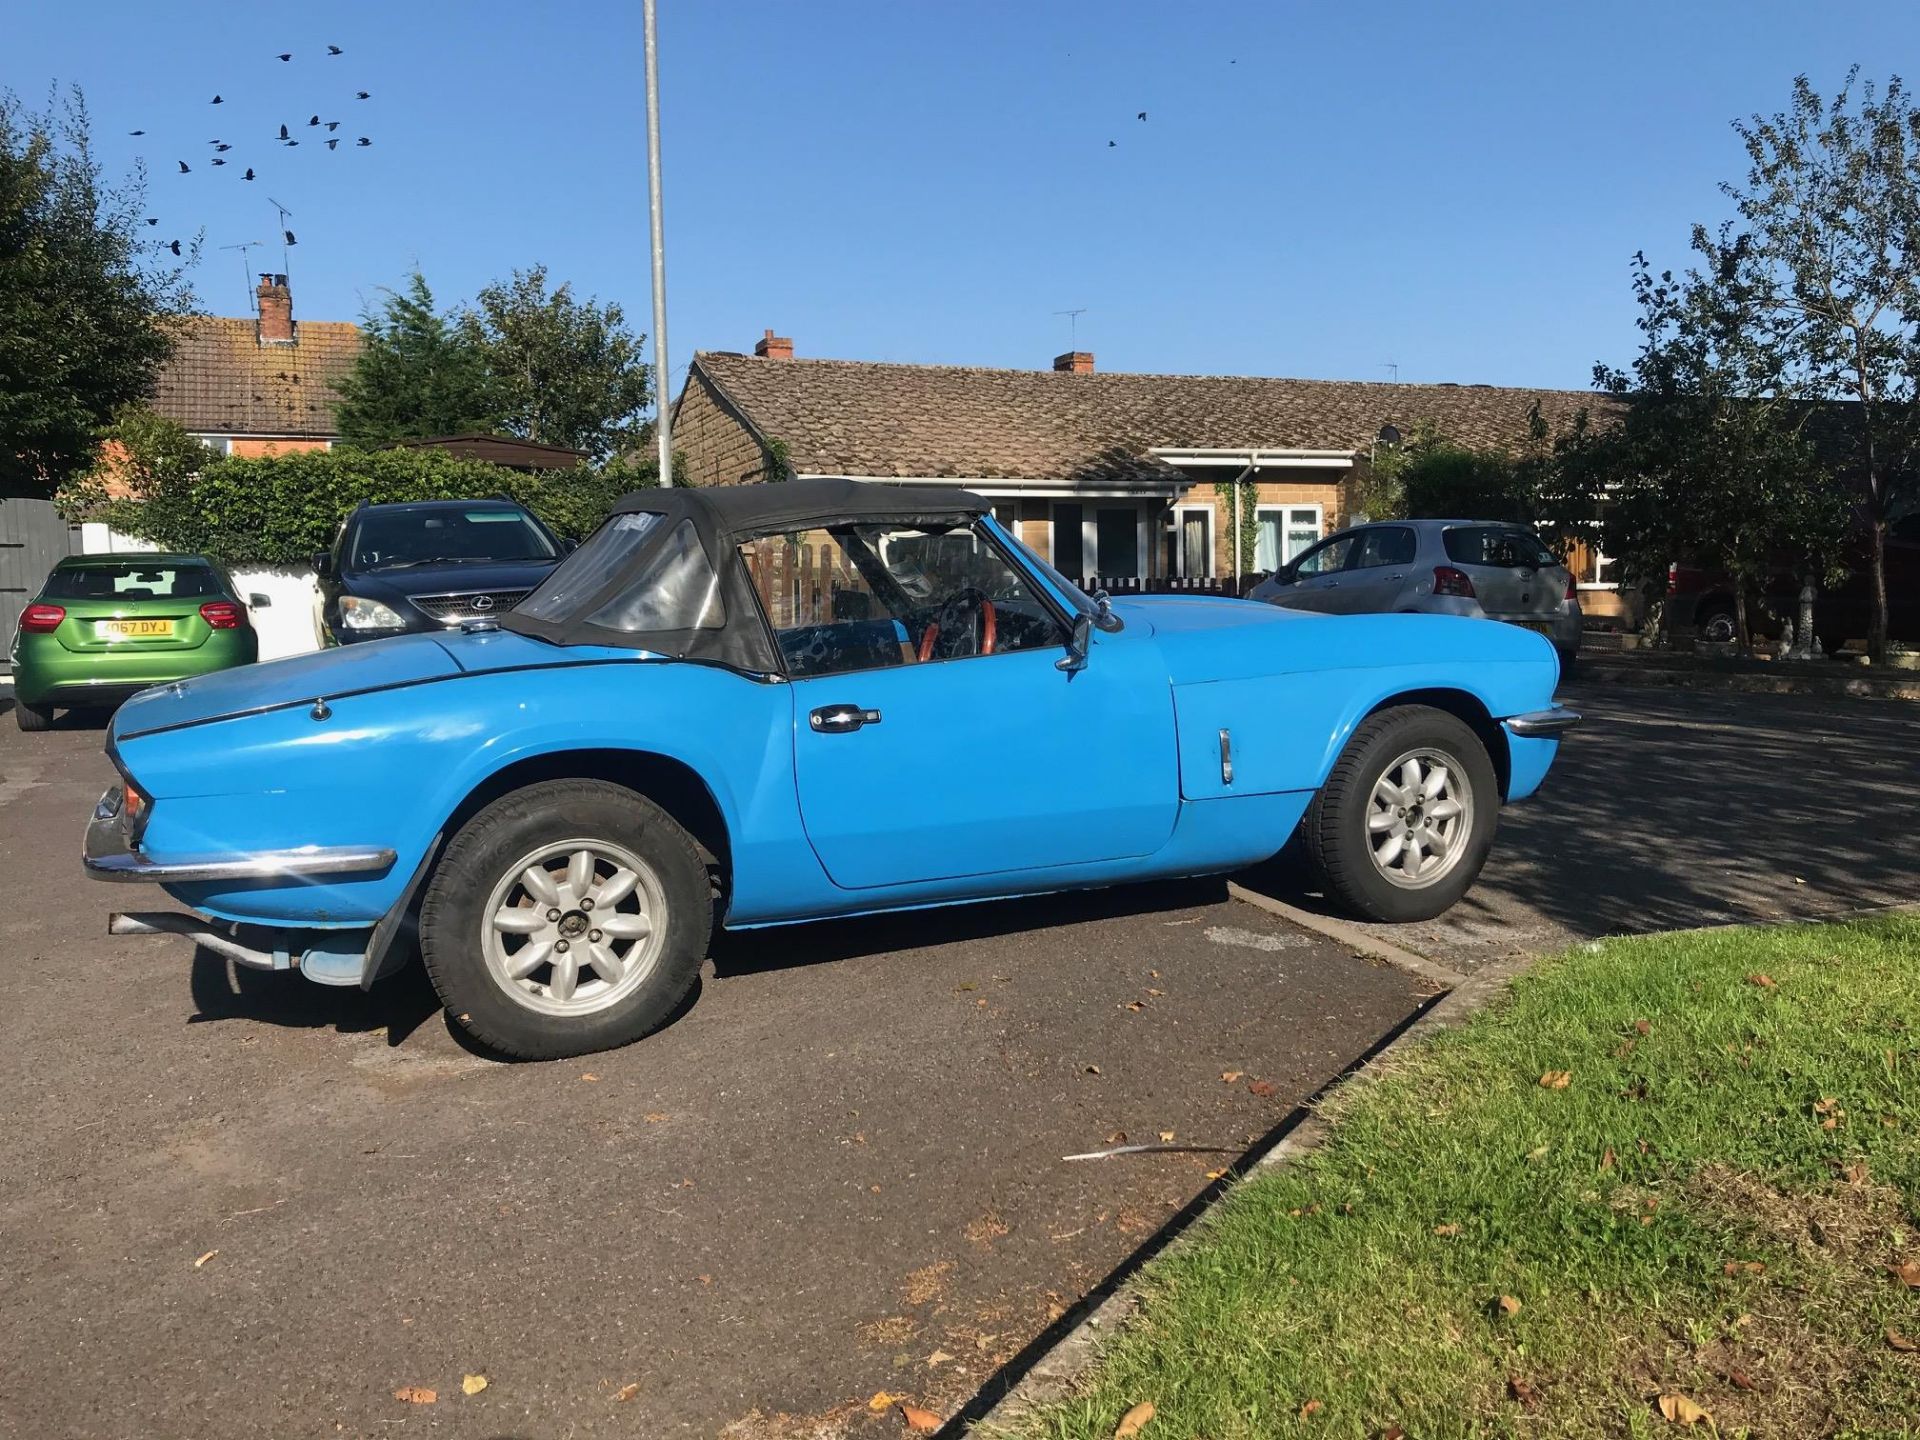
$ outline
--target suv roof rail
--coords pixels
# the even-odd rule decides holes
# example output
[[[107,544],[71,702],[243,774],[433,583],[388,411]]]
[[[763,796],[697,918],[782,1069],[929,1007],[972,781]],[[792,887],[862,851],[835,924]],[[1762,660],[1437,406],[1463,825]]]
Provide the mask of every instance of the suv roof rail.
[[[370,502],[367,498],[362,496],[353,508],[356,512],[370,507]]]

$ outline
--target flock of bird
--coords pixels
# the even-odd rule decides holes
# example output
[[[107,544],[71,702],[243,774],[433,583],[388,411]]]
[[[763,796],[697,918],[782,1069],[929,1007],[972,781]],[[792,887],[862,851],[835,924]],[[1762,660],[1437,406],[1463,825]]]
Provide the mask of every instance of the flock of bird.
[[[329,152],[338,149],[346,137],[336,134],[343,122],[338,119],[325,119],[316,112],[300,127],[301,131],[325,131],[324,135],[315,134],[306,138],[323,144]],[[229,166],[228,152],[234,151],[234,144],[217,136],[207,142],[211,152],[206,162],[209,169]],[[288,149],[298,148],[303,141],[294,134],[294,125],[282,122],[271,142]],[[177,175],[184,176],[194,173],[194,166],[184,159],[176,159]],[[259,178],[253,165],[245,165],[240,176],[243,182],[252,182]],[[374,142],[369,136],[361,135],[353,138],[352,148],[370,148]],[[346,54],[342,46],[327,44],[324,58],[335,58]],[[165,246],[176,258],[183,253],[182,242],[176,238]],[[295,52],[278,52],[273,58],[284,64],[294,62]],[[354,90],[354,102],[370,101],[373,97],[368,90]],[[283,241],[288,247],[297,244],[294,232],[283,229]],[[215,107],[227,103],[223,94],[215,93],[209,103]],[[152,228],[160,224],[159,216],[148,216],[144,222]],[[148,134],[144,128],[128,132],[131,137],[143,137]]]
[[[1148,118],[1148,113],[1144,110],[1137,113],[1136,118],[1138,122],[1146,122]],[[1111,139],[1107,143],[1107,148],[1118,148],[1118,141]]]

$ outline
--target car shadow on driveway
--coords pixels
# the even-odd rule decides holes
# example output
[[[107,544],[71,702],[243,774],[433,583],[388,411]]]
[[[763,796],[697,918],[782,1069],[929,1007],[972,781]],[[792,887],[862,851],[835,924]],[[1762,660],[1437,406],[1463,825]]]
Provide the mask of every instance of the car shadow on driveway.
[[[417,956],[398,972],[382,980],[370,990],[317,984],[292,971],[273,972],[242,967],[204,948],[196,947],[189,975],[189,992],[196,1008],[188,1023],[197,1024],[243,1019],[294,1029],[330,1028],[344,1034],[386,1033],[388,1047],[398,1047],[442,1007]]]

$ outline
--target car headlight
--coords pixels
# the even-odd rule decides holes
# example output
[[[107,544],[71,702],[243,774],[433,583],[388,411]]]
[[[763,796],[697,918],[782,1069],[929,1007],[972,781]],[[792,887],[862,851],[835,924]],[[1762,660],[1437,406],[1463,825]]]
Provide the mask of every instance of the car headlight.
[[[378,600],[350,595],[342,595],[339,602],[342,625],[351,630],[371,630],[404,629],[407,622],[393,608]]]

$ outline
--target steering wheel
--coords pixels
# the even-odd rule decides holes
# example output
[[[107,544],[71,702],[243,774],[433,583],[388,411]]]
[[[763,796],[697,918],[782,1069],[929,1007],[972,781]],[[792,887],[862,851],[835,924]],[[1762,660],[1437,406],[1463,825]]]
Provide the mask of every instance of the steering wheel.
[[[925,663],[935,658],[935,646],[944,634],[957,641],[963,633],[969,639],[977,638],[977,648],[968,653],[979,655],[994,654],[997,634],[997,619],[994,605],[980,589],[969,586],[954,592],[940,605],[922,635],[918,649],[918,662]],[[960,658],[960,652],[951,643],[939,658]]]

